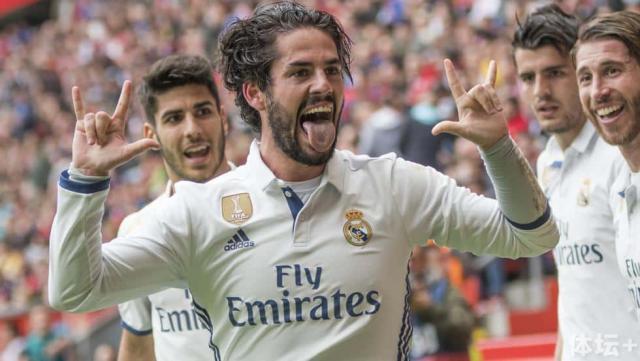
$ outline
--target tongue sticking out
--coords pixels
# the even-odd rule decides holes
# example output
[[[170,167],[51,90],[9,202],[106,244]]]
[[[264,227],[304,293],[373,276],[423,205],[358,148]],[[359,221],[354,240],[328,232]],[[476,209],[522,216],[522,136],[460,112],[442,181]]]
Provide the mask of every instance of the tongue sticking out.
[[[306,133],[308,141],[313,149],[317,152],[325,152],[330,149],[334,142],[336,134],[336,130],[334,124],[329,120],[324,121],[306,121],[302,123],[302,125]]]

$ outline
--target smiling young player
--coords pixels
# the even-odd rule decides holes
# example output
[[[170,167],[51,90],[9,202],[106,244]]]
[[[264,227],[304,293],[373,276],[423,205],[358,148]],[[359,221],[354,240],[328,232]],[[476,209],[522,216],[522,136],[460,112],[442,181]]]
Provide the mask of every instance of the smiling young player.
[[[157,61],[145,76],[139,90],[139,95],[147,120],[144,125],[144,137],[156,140],[160,145],[160,150],[169,179],[165,193],[141,210],[124,219],[118,232],[118,236],[125,236],[143,224],[145,220],[163,200],[173,194],[173,184],[182,180],[205,182],[231,169],[224,154],[227,123],[224,110],[221,106],[211,64],[204,57],[185,55],[172,55]],[[209,333],[201,323],[191,305],[192,298],[188,289],[171,288],[154,294],[118,305],[123,328],[118,357],[118,361],[171,360],[183,359],[194,360],[210,358],[210,351],[207,346]]]
[[[521,83],[522,96],[531,107],[542,130],[551,136],[537,163],[539,180],[550,202],[560,229],[560,241],[554,252],[559,284],[558,307],[559,336],[556,351],[556,360],[600,360],[603,355],[596,352],[582,352],[577,345],[583,339],[595,340],[598,336],[615,334],[622,338],[634,337],[640,330],[629,317],[630,303],[623,286],[625,281],[618,272],[615,248],[615,230],[608,198],[612,184],[624,162],[618,151],[599,137],[593,125],[588,122],[580,106],[575,70],[569,53],[577,39],[579,21],[573,16],[565,13],[556,5],[546,5],[531,13],[519,26],[514,35],[513,44],[514,60]],[[629,354],[620,356],[620,360],[636,359]]]

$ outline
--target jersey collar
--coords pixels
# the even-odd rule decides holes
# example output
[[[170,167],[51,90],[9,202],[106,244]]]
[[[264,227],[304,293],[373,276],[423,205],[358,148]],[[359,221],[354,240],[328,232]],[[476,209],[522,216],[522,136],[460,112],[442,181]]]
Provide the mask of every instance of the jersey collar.
[[[257,140],[254,140],[251,145],[247,159],[247,165],[250,170],[248,175],[256,187],[264,191],[272,187],[277,187],[277,179],[273,173],[266,165],[261,157]],[[345,169],[342,152],[334,149],[334,153],[324,170],[320,184],[321,187],[328,183],[334,186],[338,191],[342,192],[344,181]]]

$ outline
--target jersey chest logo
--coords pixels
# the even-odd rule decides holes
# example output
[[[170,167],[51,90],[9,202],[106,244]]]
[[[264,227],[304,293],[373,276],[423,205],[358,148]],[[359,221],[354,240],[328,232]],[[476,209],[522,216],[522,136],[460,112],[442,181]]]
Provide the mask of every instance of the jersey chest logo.
[[[581,184],[577,195],[577,205],[581,207],[585,207],[589,205],[590,201],[591,187],[591,180],[588,178],[584,178],[581,180]]]
[[[350,209],[345,214],[347,220],[343,226],[343,233],[347,241],[354,246],[364,246],[370,241],[373,235],[372,229],[369,223],[363,219],[363,212],[356,209]]]
[[[225,220],[233,224],[239,225],[244,223],[251,218],[253,211],[252,203],[250,198],[249,193],[239,193],[223,197],[221,201],[222,215]]]

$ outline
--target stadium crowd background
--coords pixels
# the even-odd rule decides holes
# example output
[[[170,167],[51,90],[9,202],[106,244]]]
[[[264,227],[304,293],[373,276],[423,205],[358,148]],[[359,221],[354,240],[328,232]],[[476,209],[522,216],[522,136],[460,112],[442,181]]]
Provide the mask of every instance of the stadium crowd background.
[[[73,339],[74,329],[43,338],[39,335],[51,332],[54,325],[18,327],[12,322],[16,315],[47,313],[40,305],[46,304],[48,238],[55,209],[57,175],[70,164],[70,149],[75,119],[71,109],[70,88],[79,85],[89,108],[112,111],[125,78],[136,82],[156,59],[176,52],[201,54],[215,60],[216,37],[231,20],[249,15],[257,1],[158,0],[129,2],[121,0],[95,1],[53,1],[51,19],[35,27],[13,22],[0,30],[0,225],[0,318],[0,360],[17,360],[26,339],[27,347],[43,348],[50,343]],[[336,14],[354,42],[352,70],[355,82],[349,84],[337,147],[376,156],[393,150],[410,160],[436,167],[479,194],[493,195],[474,144],[447,136],[431,137],[430,128],[441,120],[456,117],[442,69],[442,58],[452,58],[467,85],[480,82],[490,59],[497,59],[499,70],[497,87],[508,116],[510,132],[533,165],[544,141],[527,107],[518,98],[517,76],[512,62],[510,40],[517,18],[542,2],[522,0],[310,0],[302,2]],[[460,289],[477,316],[482,316],[489,304],[502,303],[506,280],[520,277],[527,271],[523,263],[444,252],[411,263],[415,275],[421,275],[430,261],[440,260],[451,283],[462,288],[468,278],[478,280],[477,292]],[[112,239],[123,218],[163,192],[166,180],[159,155],[151,152],[120,168],[113,177],[104,224],[104,240]],[[252,135],[244,126],[229,94],[223,92],[223,103],[231,119],[232,131],[227,141],[228,159],[243,165]],[[624,8],[624,1],[574,0],[561,3],[566,10],[585,17],[598,12]],[[141,137],[143,118],[138,102],[130,109],[128,133],[133,140]],[[34,350],[31,357],[23,353],[22,360],[71,360],[62,353],[59,358],[35,356],[40,350]],[[543,264],[547,273],[553,273],[551,255],[545,255]],[[413,302],[419,310],[420,297]]]

